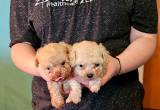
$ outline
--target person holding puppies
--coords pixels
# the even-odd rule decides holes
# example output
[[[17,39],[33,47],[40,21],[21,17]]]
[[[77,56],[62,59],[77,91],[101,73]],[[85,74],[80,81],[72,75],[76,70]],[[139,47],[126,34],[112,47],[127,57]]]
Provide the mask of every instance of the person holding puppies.
[[[151,57],[154,52],[156,45],[157,21],[157,15],[156,0],[68,0],[41,0],[11,0],[10,29],[11,37],[11,41],[10,45],[11,49],[11,56],[14,63],[21,71],[33,76],[32,89],[32,102],[33,110],[52,110],[56,109],[52,105],[50,99],[51,98],[47,87],[47,82],[53,80],[35,65],[35,58],[37,49],[51,42],[57,43],[61,41],[65,42],[71,45],[77,42],[80,42],[84,40],[93,41],[97,43],[102,43],[106,49],[110,52],[109,60],[106,66],[106,71],[101,80],[101,86],[98,93],[92,93],[89,89],[85,88],[82,89],[82,97],[81,102],[77,104],[71,103],[65,103],[61,109],[64,110],[142,110],[142,103],[144,92],[144,90],[138,79],[138,72],[137,68],[142,65]]]

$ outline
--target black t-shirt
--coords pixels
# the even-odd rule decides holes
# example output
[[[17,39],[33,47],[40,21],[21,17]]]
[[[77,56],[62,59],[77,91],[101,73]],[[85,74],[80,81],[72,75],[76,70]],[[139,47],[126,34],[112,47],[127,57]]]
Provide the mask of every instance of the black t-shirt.
[[[10,18],[11,29],[10,27],[11,35],[11,42],[10,46],[16,43],[21,42],[29,42],[36,48],[47,43],[52,42],[64,41],[68,43],[72,43],[84,40],[93,40],[93,41],[105,43],[107,48],[110,52],[115,51],[119,48],[125,48],[130,44],[129,38],[131,26],[143,32],[150,33],[157,33],[157,15],[156,0],[11,0],[11,14]]]
[[[30,42],[33,46],[36,49],[45,44],[51,42],[56,42],[63,41],[72,44],[79,41],[86,40],[92,40],[98,42],[102,42],[110,52],[113,56],[117,55],[123,51],[130,43],[130,34],[131,26],[138,30],[147,33],[157,33],[157,13],[156,0],[11,0],[10,31],[11,35],[11,41],[10,46],[22,42]],[[91,110],[90,106],[93,107],[92,110],[129,110],[140,110],[139,104],[142,100],[136,97],[140,97],[139,86],[137,88],[137,82],[133,82],[136,84],[131,84],[134,80],[138,81],[137,70],[134,74],[133,72],[112,79],[104,88],[102,88],[98,95],[92,95],[86,92],[85,97],[79,106],[72,105],[69,110],[73,107],[76,110]],[[38,94],[42,96],[46,88],[41,91],[40,86],[36,86],[40,83],[45,86],[46,86],[41,79],[33,79],[36,80],[33,85],[36,89],[33,86],[33,100],[38,100]],[[39,107],[43,105],[38,102],[34,102],[34,106],[39,103]],[[120,109],[120,106],[126,106],[126,109]],[[126,105],[122,102],[128,103],[130,103]],[[34,93],[36,91],[38,91],[39,93]],[[118,105],[112,106],[117,103]],[[117,102],[121,102],[119,105]],[[119,108],[113,108],[119,106]],[[70,105],[66,105],[67,107]],[[37,90],[38,87],[39,91]]]

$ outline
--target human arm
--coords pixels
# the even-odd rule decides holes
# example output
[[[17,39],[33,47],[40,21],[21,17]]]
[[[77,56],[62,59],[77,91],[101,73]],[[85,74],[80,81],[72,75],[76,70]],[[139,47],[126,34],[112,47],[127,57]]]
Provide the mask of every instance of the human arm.
[[[131,43],[128,47],[129,48],[126,48],[124,52],[117,56],[120,60],[121,62],[121,66],[122,68],[120,73],[118,74],[122,74],[133,70],[137,68],[147,62],[149,59],[153,54],[155,50],[156,46],[156,38],[157,40],[156,36],[157,36],[156,34],[152,34],[141,32],[137,30],[134,28],[132,28],[131,31],[130,39]],[[128,56],[130,57],[127,57]]]
[[[33,76],[38,76],[38,74],[36,70],[35,62],[35,58],[36,52],[34,48],[30,45],[25,43],[18,43],[14,45],[11,48],[11,57],[13,61],[13,62],[16,66],[18,68],[22,71],[29,74]]]
[[[130,44],[121,54],[117,55],[117,59],[118,57],[120,61],[120,65],[118,61],[118,60],[112,57],[110,57],[110,61],[107,67],[107,71],[105,75],[102,80],[102,85],[103,85],[107,82],[114,76],[118,74],[124,74],[137,68],[145,63],[151,57],[154,52],[156,45],[156,39],[158,15],[157,14],[157,9],[156,0],[136,0],[133,2],[132,9],[132,10],[129,16],[130,20],[131,29],[130,32]],[[119,73],[120,67],[121,64],[121,70]]]
[[[148,61],[148,60],[153,54],[155,50],[156,46],[156,34],[152,34],[141,32],[136,29],[132,27],[131,30],[130,39],[131,43],[122,53],[117,56],[120,60],[120,65],[117,59],[110,56],[109,62],[107,66],[108,69],[107,70],[105,75],[102,79],[101,82],[103,86],[106,82],[107,82],[114,76],[124,74],[137,68],[142,65],[146,62]],[[120,68],[120,66],[121,64],[121,68],[120,73],[118,73]]]
[[[43,78],[44,80],[49,81],[51,80],[49,76],[48,75],[43,73],[43,71],[39,68],[36,67],[35,58],[36,52],[34,48],[32,47],[33,46],[27,43],[18,43],[16,44],[11,47],[11,57],[13,62],[16,66],[17,68],[26,73],[33,76],[38,76]]]
[[[13,62],[17,67],[18,68],[24,72],[25,72],[33,76],[40,76],[47,80],[48,78],[45,77],[39,69],[35,67],[35,62],[34,64],[35,59],[36,49],[40,47],[40,44],[41,42],[37,35],[32,22],[29,18],[28,11],[28,1],[22,0],[11,0],[10,15],[10,37],[11,43],[10,41],[11,53],[11,57],[13,61]]]

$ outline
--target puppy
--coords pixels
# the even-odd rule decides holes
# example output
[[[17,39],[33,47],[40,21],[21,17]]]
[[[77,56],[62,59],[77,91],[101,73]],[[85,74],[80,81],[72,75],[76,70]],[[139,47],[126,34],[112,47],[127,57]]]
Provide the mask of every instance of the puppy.
[[[75,81],[76,80],[71,79],[72,75],[71,68],[69,61],[69,50],[71,46],[62,42],[60,43],[50,43],[39,49],[38,50],[36,54],[36,66],[44,72],[42,73],[49,75],[49,78],[50,76],[52,80],[51,82],[47,82],[48,89],[50,93],[51,98],[51,102],[53,106],[57,109],[60,109],[64,104],[64,99],[61,93],[62,88],[63,89],[65,93],[69,93],[69,95],[67,99],[67,102],[71,102],[76,103],[80,102],[81,96],[81,88],[80,84]]]
[[[105,72],[107,63],[108,62],[109,54],[109,53],[102,44],[99,44],[99,46],[96,42],[90,41],[83,41],[79,43],[75,43],[72,47],[72,49],[70,53],[70,59],[71,65],[74,69],[74,74],[75,80],[76,80],[83,85],[89,88],[91,92],[97,93],[100,89],[101,85],[101,79],[103,76]]]

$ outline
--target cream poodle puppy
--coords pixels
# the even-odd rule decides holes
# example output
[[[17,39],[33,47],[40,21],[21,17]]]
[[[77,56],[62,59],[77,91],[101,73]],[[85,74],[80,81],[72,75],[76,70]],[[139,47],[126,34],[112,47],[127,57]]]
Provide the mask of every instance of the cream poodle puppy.
[[[69,50],[71,47],[71,46],[62,42],[60,43],[50,43],[39,49],[38,50],[36,56],[36,66],[44,72],[42,73],[49,75],[52,79],[52,81],[51,82],[47,82],[47,84],[50,94],[51,98],[51,102],[54,107],[58,109],[60,109],[64,104],[64,99],[62,93],[61,95],[61,90],[63,89],[65,93],[69,93],[69,95],[67,99],[66,98],[66,102],[70,102],[77,103],[81,101],[81,85],[71,78],[72,76],[72,71],[69,60]]]
[[[102,44],[97,44],[96,42],[90,41],[81,41],[83,42],[76,43],[73,45],[70,54],[70,59],[71,65],[74,69],[74,79],[76,80],[84,86],[89,88],[91,92],[97,93],[100,89],[101,85],[101,79],[103,76],[105,72],[107,63],[109,58],[109,53]]]

